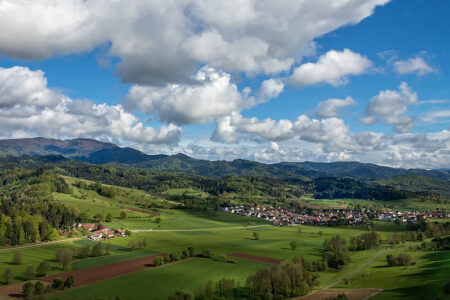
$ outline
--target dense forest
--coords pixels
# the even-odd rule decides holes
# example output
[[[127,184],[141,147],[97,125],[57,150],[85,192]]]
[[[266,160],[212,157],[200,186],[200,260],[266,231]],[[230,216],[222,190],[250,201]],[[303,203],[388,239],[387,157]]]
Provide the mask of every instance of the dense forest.
[[[51,171],[45,171],[41,168],[34,170],[15,169],[5,170],[0,173],[0,198],[1,202],[0,207],[0,245],[16,245],[28,242],[34,242],[40,240],[50,240],[58,238],[58,233],[57,229],[66,229],[71,227],[76,218],[76,212],[61,204],[52,201],[52,192],[70,193],[70,188],[60,176]]]

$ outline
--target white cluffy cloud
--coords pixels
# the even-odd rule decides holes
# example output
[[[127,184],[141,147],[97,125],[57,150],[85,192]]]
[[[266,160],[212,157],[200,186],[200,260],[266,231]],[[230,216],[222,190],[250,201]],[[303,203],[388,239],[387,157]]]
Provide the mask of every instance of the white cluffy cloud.
[[[347,143],[347,135],[349,128],[342,119],[334,118],[330,118],[321,120],[311,119],[305,115],[301,115],[294,121],[281,119],[277,121],[269,118],[262,120],[255,118],[246,118],[237,113],[231,115],[218,120],[216,129],[213,134],[212,140],[227,143],[237,143],[243,140],[260,139],[267,140],[272,142],[289,140],[294,138],[313,143],[320,143],[328,146],[334,148]]]
[[[334,98],[323,101],[319,103],[315,111],[315,115],[318,117],[325,117],[327,118],[332,117],[336,117],[338,114],[339,110],[347,106],[355,104],[355,100],[351,97],[349,96],[344,99],[338,99]]]
[[[162,87],[144,86],[140,85],[132,86],[126,99],[126,107],[130,110],[138,109],[147,114],[156,115],[162,121],[178,124],[190,124],[203,123],[209,120],[229,115],[235,111],[239,111],[244,108],[249,108],[259,103],[264,102],[276,97],[282,92],[284,85],[280,80],[270,79],[263,82],[255,97],[250,95],[250,88],[244,88],[243,93],[240,92],[236,84],[232,83],[230,74],[210,68],[206,66],[199,70],[193,78],[197,84],[172,84]]]
[[[373,64],[369,59],[348,49],[341,51],[331,50],[319,57],[318,61],[315,63],[305,63],[294,69],[294,71],[288,81],[291,84],[298,87],[303,87],[323,83],[327,83],[333,86],[345,85],[348,81],[347,77],[350,75],[359,75],[365,73]]]
[[[419,105],[417,93],[413,92],[406,82],[402,82],[399,87],[399,91],[390,90],[380,91],[380,93],[372,98],[365,112],[366,116],[361,119],[362,123],[367,124],[373,124],[379,122],[394,126],[392,130],[403,133],[411,130],[417,119],[411,116],[404,115],[408,110],[408,106],[413,105]]]
[[[116,0],[63,0],[1,0],[0,5],[0,54],[22,59],[40,59],[89,51],[100,45],[107,46],[105,57],[120,57],[117,73],[126,83],[153,85],[188,82],[200,63],[227,72],[237,72],[273,74],[290,70],[291,66],[314,49],[314,39],[348,24],[355,24],[372,14],[376,6],[386,4],[390,0],[334,0],[331,6],[329,0],[285,0],[281,1],[263,0],[146,0]],[[344,71],[342,75],[360,73],[359,67],[353,66],[350,70]],[[324,80],[336,85],[343,82],[337,78],[331,77]],[[304,84],[304,79],[300,78],[298,84]]]
[[[397,73],[400,74],[416,74],[420,76],[422,76],[437,71],[429,65],[422,57],[414,57],[404,61],[398,61],[394,62],[394,67]]]
[[[172,124],[156,129],[144,126],[137,117],[125,111],[121,105],[96,104],[88,100],[73,100],[48,88],[46,79],[42,71],[33,71],[23,67],[14,67],[10,68],[0,68],[0,126],[3,130],[0,134],[1,138],[39,136],[72,138],[85,137],[110,139],[147,144],[176,144],[181,136],[182,129]]]

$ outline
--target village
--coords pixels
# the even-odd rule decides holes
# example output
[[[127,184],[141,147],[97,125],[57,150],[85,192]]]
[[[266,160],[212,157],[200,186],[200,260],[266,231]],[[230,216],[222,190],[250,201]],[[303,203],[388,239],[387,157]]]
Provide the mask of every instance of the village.
[[[368,209],[315,209],[304,207],[305,208],[290,209],[278,207],[278,208],[268,205],[257,205],[255,206],[244,206],[224,207],[223,210],[228,213],[251,217],[260,218],[264,220],[272,222],[274,226],[294,226],[302,224],[309,225],[326,225],[331,226],[344,225],[367,224],[375,220],[400,223],[416,223],[419,217],[425,220],[430,219],[437,219],[450,218],[450,213],[445,211],[420,212],[416,211],[410,212],[406,211],[392,210],[375,211]]]
[[[127,233],[123,230],[119,228],[111,229],[104,225],[100,224],[91,224],[75,223],[74,226],[76,229],[91,233],[86,237],[92,241],[96,241],[108,239],[115,237],[125,237]]]

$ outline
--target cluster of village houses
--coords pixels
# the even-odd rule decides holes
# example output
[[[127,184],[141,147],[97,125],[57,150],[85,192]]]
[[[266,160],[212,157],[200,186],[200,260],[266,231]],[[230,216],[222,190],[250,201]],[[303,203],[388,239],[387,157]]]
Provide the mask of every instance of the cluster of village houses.
[[[276,226],[294,226],[299,224],[316,225],[354,224],[363,224],[368,223],[372,220],[378,220],[390,222],[400,221],[401,223],[405,223],[409,222],[413,223],[417,222],[417,218],[421,215],[424,219],[437,218],[450,218],[450,213],[444,211],[422,212],[415,211],[411,212],[403,211],[385,210],[381,212],[368,209],[318,209],[304,208],[298,209],[276,208],[270,205],[264,206],[258,205],[256,206],[244,206],[224,207],[223,210],[229,213],[245,216],[260,218],[264,220],[272,222]]]
[[[84,230],[90,232],[89,236],[88,234],[88,239],[95,241],[97,241],[103,239],[109,239],[113,237],[122,236],[122,237],[127,235],[126,234],[123,230],[118,228],[114,229],[111,229],[101,224],[87,224],[77,223],[73,225],[78,229],[80,230]]]

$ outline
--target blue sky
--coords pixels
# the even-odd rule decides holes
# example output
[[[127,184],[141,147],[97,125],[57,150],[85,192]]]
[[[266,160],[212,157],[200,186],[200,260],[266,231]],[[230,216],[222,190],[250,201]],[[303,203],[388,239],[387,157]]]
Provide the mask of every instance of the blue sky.
[[[24,1],[5,0],[0,3],[0,126],[4,128],[1,138],[45,136],[64,139],[89,137],[135,147],[148,153],[184,153],[198,158],[227,160],[245,158],[266,162],[311,160],[318,161],[353,160],[394,166],[431,168],[450,167],[450,38],[449,2],[444,0],[369,0],[335,1],[334,6],[325,0],[285,1],[214,1],[192,0],[169,2],[150,1],[66,0],[38,0],[29,5]]]

